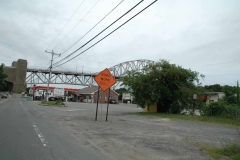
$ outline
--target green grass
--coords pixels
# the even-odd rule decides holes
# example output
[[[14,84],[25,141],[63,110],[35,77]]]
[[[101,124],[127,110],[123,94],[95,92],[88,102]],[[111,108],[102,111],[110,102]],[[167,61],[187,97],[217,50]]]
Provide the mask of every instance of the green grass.
[[[60,101],[47,101],[43,100],[45,101],[41,101],[41,105],[48,106],[54,106],[63,107],[67,107],[64,105],[66,104]]]
[[[240,147],[234,144],[230,144],[232,145],[228,145],[223,148],[218,148],[206,146],[201,148],[201,150],[203,150],[207,151],[210,156],[215,159],[219,159],[223,156],[226,156],[232,159],[233,160],[240,160]]]
[[[234,119],[231,119],[219,117],[215,117],[201,116],[191,115],[173,114],[161,113],[143,112],[139,112],[141,113],[136,113],[137,115],[148,116],[154,117],[157,118],[167,118],[171,119],[186,120],[200,122],[210,123],[224,125],[231,126],[240,127],[240,117],[238,120]]]

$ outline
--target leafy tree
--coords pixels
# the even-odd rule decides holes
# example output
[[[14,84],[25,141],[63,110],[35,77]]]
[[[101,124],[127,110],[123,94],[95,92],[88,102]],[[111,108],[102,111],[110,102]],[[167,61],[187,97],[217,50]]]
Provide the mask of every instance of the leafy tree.
[[[226,95],[222,98],[228,103],[226,104],[236,104],[237,102],[237,97],[234,95],[237,94],[237,87],[233,86],[224,85],[222,90],[225,94]]]
[[[236,87],[237,91],[237,105],[239,105],[240,104],[239,93],[239,84],[237,80],[237,89]]]
[[[5,75],[3,68],[3,63],[0,67],[0,90],[4,89],[6,86],[6,82],[4,80],[8,77],[6,73]]]
[[[206,85],[203,87],[209,91],[216,92],[222,92],[222,86],[219,84],[215,84],[213,85]]]
[[[148,107],[156,103],[158,104],[158,112],[166,112],[179,113],[182,108],[190,104],[194,92],[196,92],[196,85],[199,84],[199,73],[192,71],[189,69],[185,69],[181,67],[174,64],[170,64],[167,60],[160,60],[154,64],[150,64],[141,71],[129,71],[126,76],[121,78],[123,85],[130,89],[127,91],[135,96],[135,102],[143,108]],[[202,74],[201,77],[205,77]]]

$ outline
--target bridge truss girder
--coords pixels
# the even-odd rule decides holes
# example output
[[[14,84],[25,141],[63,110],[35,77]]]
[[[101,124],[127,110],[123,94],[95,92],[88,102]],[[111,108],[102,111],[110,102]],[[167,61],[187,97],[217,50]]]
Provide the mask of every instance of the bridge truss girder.
[[[94,80],[94,77],[99,73],[92,73],[94,74],[76,72],[66,71],[59,71],[53,70],[50,76],[50,79],[49,84],[64,84],[71,85],[92,86],[97,86],[97,84]],[[134,70],[140,70],[147,65],[151,63],[154,63],[154,61],[146,60],[137,60],[133,61],[130,61],[122,63],[121,63],[110,68],[109,69],[111,73],[115,78],[118,82],[112,87],[114,88],[120,83],[119,78],[127,73],[127,71]],[[48,84],[49,74],[50,74],[49,70],[39,69],[28,68],[27,71],[26,84]]]

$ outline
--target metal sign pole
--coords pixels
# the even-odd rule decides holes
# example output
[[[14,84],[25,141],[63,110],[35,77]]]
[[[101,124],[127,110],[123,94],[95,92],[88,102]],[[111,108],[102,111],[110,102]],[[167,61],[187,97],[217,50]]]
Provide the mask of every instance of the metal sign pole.
[[[99,96],[99,87],[98,85],[98,90],[97,103],[96,110],[95,121],[97,121],[98,108],[98,104]]]
[[[108,99],[107,110],[106,116],[106,120],[107,122],[108,114],[109,102],[110,93],[110,89],[109,87]]]

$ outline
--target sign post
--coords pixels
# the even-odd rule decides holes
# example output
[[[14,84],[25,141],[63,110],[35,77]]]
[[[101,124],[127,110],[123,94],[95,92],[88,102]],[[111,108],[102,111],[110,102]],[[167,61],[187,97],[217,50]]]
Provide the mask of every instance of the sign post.
[[[110,87],[116,83],[116,80],[115,79],[107,68],[105,69],[96,76],[95,75],[94,79],[98,85],[99,85],[98,90],[97,105],[96,110],[96,114],[95,119],[97,122],[98,103],[99,95],[99,87],[100,87],[103,92],[104,92],[108,89],[109,89],[109,93],[110,95]],[[109,95],[108,96],[108,106],[109,104]],[[108,107],[107,109],[107,113],[108,115]],[[106,122],[107,120],[107,115],[106,116]]]
[[[97,121],[97,116],[98,110],[98,106],[99,94],[99,88],[98,86],[98,90],[97,103],[96,110],[95,121]]]
[[[107,110],[106,116],[106,120],[107,122],[108,114],[109,102],[110,93],[110,89],[109,87],[108,99]]]

